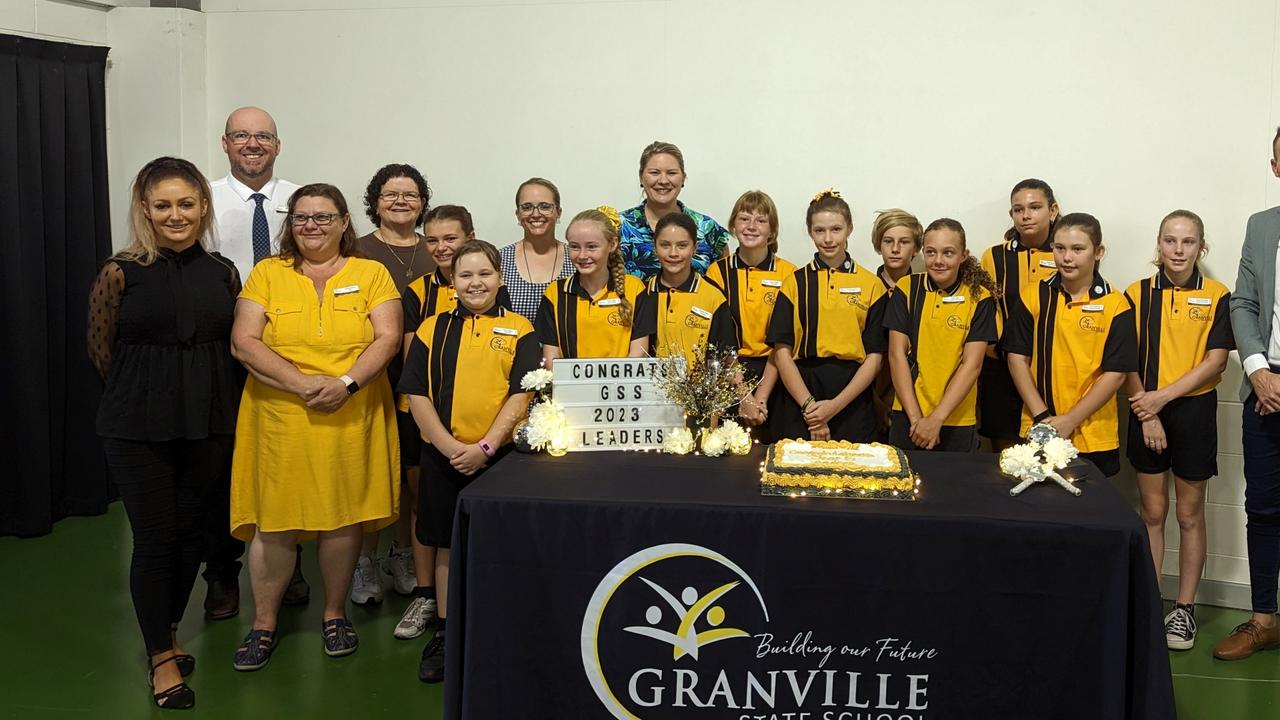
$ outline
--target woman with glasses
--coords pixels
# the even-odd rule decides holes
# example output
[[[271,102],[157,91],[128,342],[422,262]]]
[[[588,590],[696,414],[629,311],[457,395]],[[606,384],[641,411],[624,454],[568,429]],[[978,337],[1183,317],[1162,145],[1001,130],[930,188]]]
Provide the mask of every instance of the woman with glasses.
[[[503,279],[509,293],[512,309],[533,323],[547,286],[556,280],[567,277],[574,271],[565,243],[556,238],[556,227],[561,215],[560,193],[552,181],[535,177],[527,180],[519,186],[516,195],[516,218],[524,232],[523,239],[500,249]]]
[[[391,274],[377,261],[354,257],[356,240],[344,196],[332,185],[314,184],[301,187],[290,199],[279,254],[256,265],[237,301],[231,351],[250,371],[240,407],[232,466],[231,530],[234,537],[250,543],[248,553],[255,609],[252,628],[234,656],[234,668],[245,672],[266,665],[277,642],[277,614],[292,569],[295,542],[316,539],[324,588],[323,649],[328,656],[344,656],[356,651],[359,639],[345,612],[346,599],[364,533],[375,532],[396,522],[399,493],[400,469],[395,409],[390,386],[381,376],[402,342],[401,304]]]
[[[357,239],[356,248],[360,256],[378,261],[388,270],[400,294],[412,280],[433,272],[436,266],[422,234],[416,231],[427,211],[431,193],[427,181],[413,165],[392,163],[379,169],[367,185],[364,197],[366,215],[376,228],[373,232]],[[402,595],[411,595],[416,587],[412,525],[407,511],[396,525],[395,537],[383,568],[392,578],[394,591]],[[384,591],[376,560],[378,534],[366,534],[352,580],[350,600],[360,606],[382,602]],[[401,497],[415,497],[419,461],[418,432],[412,417],[406,412],[398,412],[402,478],[410,491]],[[387,376],[393,388],[398,383],[403,364],[401,353],[396,353],[387,369]]]
[[[710,217],[686,207],[678,198],[687,181],[683,155],[679,148],[671,143],[654,141],[641,152],[638,177],[645,197],[642,203],[621,213],[622,223],[621,246],[627,273],[645,280],[656,275],[662,268],[654,244],[655,227],[659,219],[672,212],[682,212],[692,219],[698,231],[691,265],[698,275],[704,275],[713,261],[727,256],[730,233],[715,220]]]

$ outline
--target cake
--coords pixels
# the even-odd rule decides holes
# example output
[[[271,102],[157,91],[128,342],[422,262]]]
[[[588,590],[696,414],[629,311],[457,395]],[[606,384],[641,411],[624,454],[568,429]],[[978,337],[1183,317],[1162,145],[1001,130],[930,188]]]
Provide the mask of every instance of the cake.
[[[865,499],[885,499],[914,500],[918,491],[919,480],[910,470],[905,454],[899,448],[879,443],[862,444],[842,441],[818,441],[784,440],[771,445],[762,468],[761,491],[763,495],[808,496]]]

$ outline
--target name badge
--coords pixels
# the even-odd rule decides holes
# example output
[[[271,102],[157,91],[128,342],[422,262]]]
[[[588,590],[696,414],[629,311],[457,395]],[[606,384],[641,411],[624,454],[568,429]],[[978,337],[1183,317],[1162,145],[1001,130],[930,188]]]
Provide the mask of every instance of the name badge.
[[[277,206],[275,210],[278,213],[287,214],[288,210],[287,206]]]
[[[511,336],[516,336],[519,334],[517,330],[512,328],[500,327],[495,326],[492,331],[496,334]]]
[[[1056,264],[1054,260],[1041,259],[1038,263],[1040,267],[1045,268],[1056,269]]]
[[[691,312],[696,315],[705,319],[710,320],[712,317],[712,313],[706,310],[696,306],[691,306]]]
[[[781,280],[765,279],[760,280],[762,286],[774,288],[779,288],[783,286],[783,282]]]
[[[348,285],[350,286],[339,287],[334,290],[334,295],[337,296],[354,293],[359,291],[359,285]]]
[[[1104,310],[1104,305],[1100,304],[1092,304],[1088,305],[1084,305],[1081,309],[1085,312],[1099,312]]]
[[[596,304],[601,307],[608,307],[613,306],[620,305],[622,301],[620,298],[610,298],[606,299],[603,299]]]
[[[847,288],[840,288],[839,292],[842,294],[861,294],[863,288],[859,287],[849,287]]]
[[[1187,302],[1192,305],[1207,306],[1212,305],[1212,300],[1209,298],[1199,298],[1193,297],[1191,298],[1187,298]]]
[[[963,296],[947,296],[942,298],[942,302],[946,304],[959,303],[964,302],[966,298]]]

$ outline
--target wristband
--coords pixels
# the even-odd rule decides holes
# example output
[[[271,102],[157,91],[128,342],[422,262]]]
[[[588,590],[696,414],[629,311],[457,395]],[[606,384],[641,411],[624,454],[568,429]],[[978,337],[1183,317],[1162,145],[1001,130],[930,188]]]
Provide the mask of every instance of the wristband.
[[[348,375],[343,374],[339,379],[345,384],[348,395],[354,395],[360,388],[358,383]]]
[[[485,439],[481,439],[477,444],[487,457],[493,458],[496,451]]]
[[[1033,417],[1033,422],[1039,423],[1052,416],[1052,412],[1048,409],[1046,409]]]
[[[807,410],[808,407],[816,401],[813,395],[810,395],[802,405],[801,407],[802,411]]]

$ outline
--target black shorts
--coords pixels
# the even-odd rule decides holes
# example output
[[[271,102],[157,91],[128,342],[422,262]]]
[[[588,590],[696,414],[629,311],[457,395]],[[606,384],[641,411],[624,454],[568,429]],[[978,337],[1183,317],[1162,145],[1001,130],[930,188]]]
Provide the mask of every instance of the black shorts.
[[[421,458],[422,442],[420,431],[410,412],[401,412],[397,410],[397,423],[400,451],[400,459],[402,467],[415,467],[419,465]]]
[[[943,426],[939,431],[939,443],[931,451],[972,453],[977,447],[976,426]],[[890,417],[890,425],[888,436],[888,443],[904,450],[920,450],[909,437],[910,425],[904,411],[892,411]]]
[[[984,437],[992,439],[1018,442],[1020,437],[1023,403],[1009,372],[1007,362],[1002,358],[985,357],[978,382],[978,409],[979,421],[978,432]]]
[[[858,362],[829,358],[797,360],[796,365],[809,392],[818,400],[834,398],[846,387],[861,366]],[[873,441],[876,429],[872,401],[873,386],[869,386],[844,409],[828,422],[832,440],[843,440],[851,442],[868,442]],[[780,393],[777,411],[771,411],[770,430],[775,439],[809,439],[810,435],[801,408],[788,393]]]
[[[459,492],[497,463],[514,447],[510,444],[503,445],[483,469],[470,476],[463,475],[452,466],[447,458],[432,445],[423,443],[421,453],[421,477],[419,483],[417,518],[415,533],[420,543],[429,547],[450,548],[453,524]]]
[[[1087,460],[1097,467],[1105,477],[1110,478],[1118,474],[1120,470],[1120,457],[1118,448],[1111,450],[1101,451],[1086,453],[1080,453],[1078,457],[1083,460]]]
[[[1217,474],[1217,428],[1216,424],[1217,394],[1215,390],[1200,395],[1178,398],[1168,403],[1158,415],[1166,432],[1167,446],[1163,452],[1155,452],[1145,446],[1140,422],[1133,415],[1129,417],[1126,454],[1135,471],[1146,474],[1161,474],[1171,469],[1176,477],[1191,481],[1207,480]]]

